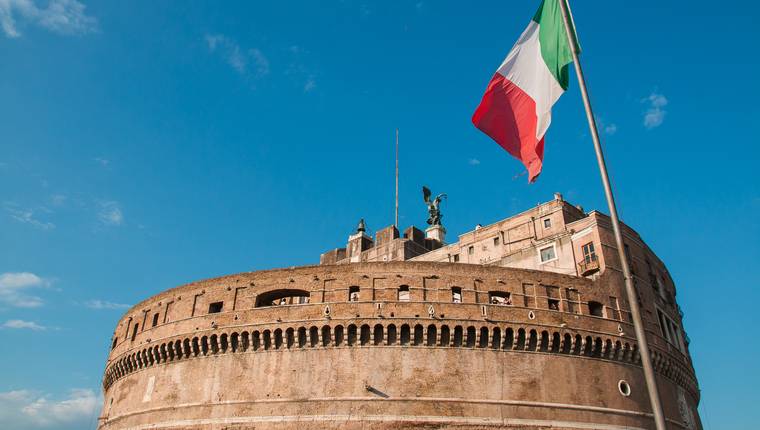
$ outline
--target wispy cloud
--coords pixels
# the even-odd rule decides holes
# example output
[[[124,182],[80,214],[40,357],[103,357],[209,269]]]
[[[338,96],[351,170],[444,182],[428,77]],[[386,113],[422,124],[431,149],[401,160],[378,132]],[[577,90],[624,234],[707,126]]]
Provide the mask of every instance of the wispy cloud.
[[[617,125],[614,123],[607,123],[604,119],[600,117],[595,115],[595,119],[599,130],[606,135],[610,136],[615,134],[618,129]]]
[[[86,6],[77,0],[50,0],[45,8],[38,7],[36,0],[0,0],[0,26],[7,37],[16,38],[22,36],[17,26],[29,24],[36,25],[55,33],[68,35],[75,34],[84,34],[97,31],[98,27],[97,19],[85,13]]]
[[[132,306],[128,304],[117,303],[101,300],[95,299],[84,302],[84,306],[91,309],[102,310],[111,310],[126,309]]]
[[[65,205],[69,197],[63,194],[55,194],[51,196],[50,197],[50,203],[54,206],[61,206]]]
[[[40,297],[29,294],[27,291],[34,289],[44,288],[50,286],[50,281],[43,278],[35,274],[27,272],[7,272],[0,275],[0,302],[14,307],[29,308],[39,307],[43,305],[43,301]]]
[[[304,92],[308,93],[309,92],[313,91],[316,87],[316,82],[313,76],[309,76],[306,81],[304,85]]]
[[[110,163],[110,160],[102,157],[97,157],[93,159],[95,160],[94,161],[99,164],[103,167],[108,167]]]
[[[55,228],[55,224],[49,221],[41,220],[38,216],[39,213],[50,213],[50,210],[44,207],[32,208],[28,208],[22,207],[13,202],[5,202],[4,205],[5,210],[11,218],[19,222],[28,224],[43,230],[50,230]]]
[[[663,122],[667,111],[663,108],[669,103],[665,96],[654,91],[649,96],[641,101],[649,106],[648,107],[644,114],[643,125],[648,129],[652,129],[660,126]]]
[[[42,331],[48,328],[31,321],[26,321],[17,319],[13,319],[7,321],[0,326],[0,328],[11,329],[27,329],[37,331]]]
[[[468,164],[472,166],[476,166],[481,164],[480,160],[475,158],[472,158],[468,160]]]
[[[123,213],[118,202],[114,201],[104,201],[99,204],[98,218],[102,224],[108,226],[119,226],[123,224],[124,220]]]
[[[91,428],[91,422],[99,407],[100,399],[93,389],[72,389],[63,399],[54,399],[51,395],[29,390],[19,390],[4,392],[0,392],[0,420],[5,428],[20,430],[43,428]]]
[[[233,69],[242,75],[258,78],[268,75],[270,72],[270,63],[268,59],[260,49],[256,48],[244,49],[235,41],[231,38],[222,34],[206,34],[205,38],[209,52],[219,54]]]

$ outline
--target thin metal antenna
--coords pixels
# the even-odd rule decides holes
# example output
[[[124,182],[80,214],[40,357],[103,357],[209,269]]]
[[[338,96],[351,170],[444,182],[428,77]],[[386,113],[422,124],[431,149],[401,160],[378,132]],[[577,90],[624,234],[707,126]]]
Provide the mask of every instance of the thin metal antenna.
[[[394,225],[398,229],[399,217],[398,212],[399,204],[399,143],[399,132],[397,127],[396,132],[395,160],[395,220]]]
[[[591,106],[583,73],[578,56],[577,48],[576,29],[566,0],[560,0],[559,2],[562,13],[565,30],[572,54],[588,122],[594,146],[599,169],[608,206],[620,263],[623,273],[626,292],[638,344],[647,387],[655,424],[657,430],[667,430],[666,424],[652,363],[634,284],[624,246],[615,202],[593,112]]]

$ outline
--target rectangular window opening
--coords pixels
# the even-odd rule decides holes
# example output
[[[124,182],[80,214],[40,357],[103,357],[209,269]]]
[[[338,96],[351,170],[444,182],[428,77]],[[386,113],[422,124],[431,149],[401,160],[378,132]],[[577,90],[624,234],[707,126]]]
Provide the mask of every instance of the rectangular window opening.
[[[549,298],[548,301],[548,309],[550,310],[559,311],[560,302],[559,299],[555,299]]]
[[[153,317],[152,323],[152,327],[156,327],[158,325],[159,315],[158,313],[155,313]]]
[[[551,226],[551,219],[549,218],[547,218],[543,220],[544,226],[544,228],[550,228]]]
[[[218,313],[222,312],[223,308],[223,302],[215,302],[210,304],[209,305],[208,314]]]
[[[543,263],[557,259],[554,245],[552,245],[540,249],[540,259],[542,263]]]
[[[360,298],[359,291],[360,293],[360,288],[357,286],[352,286],[350,287],[349,288],[349,292],[348,301],[354,302],[358,302]]]
[[[455,303],[462,303],[462,292],[460,287],[454,287],[451,289],[452,293],[452,302]]]

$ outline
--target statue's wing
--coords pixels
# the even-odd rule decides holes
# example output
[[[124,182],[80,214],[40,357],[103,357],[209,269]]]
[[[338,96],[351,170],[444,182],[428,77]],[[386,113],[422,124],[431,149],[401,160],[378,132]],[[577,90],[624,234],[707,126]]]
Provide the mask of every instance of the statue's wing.
[[[440,202],[442,199],[446,199],[447,198],[447,194],[443,193],[441,193],[434,199]]]
[[[422,189],[424,202],[426,202],[426,203],[430,201],[431,191],[430,189],[425,186],[423,186]]]

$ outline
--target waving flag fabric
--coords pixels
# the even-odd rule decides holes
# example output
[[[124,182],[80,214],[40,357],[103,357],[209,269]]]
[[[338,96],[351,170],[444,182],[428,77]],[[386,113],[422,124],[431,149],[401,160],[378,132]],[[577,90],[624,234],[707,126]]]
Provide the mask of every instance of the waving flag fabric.
[[[472,118],[473,124],[489,136],[527,167],[530,182],[534,181],[541,172],[544,149],[544,137],[551,121],[551,108],[568,87],[568,66],[572,61],[572,54],[565,32],[559,0],[544,0],[530,23],[492,78],[482,99]]]

